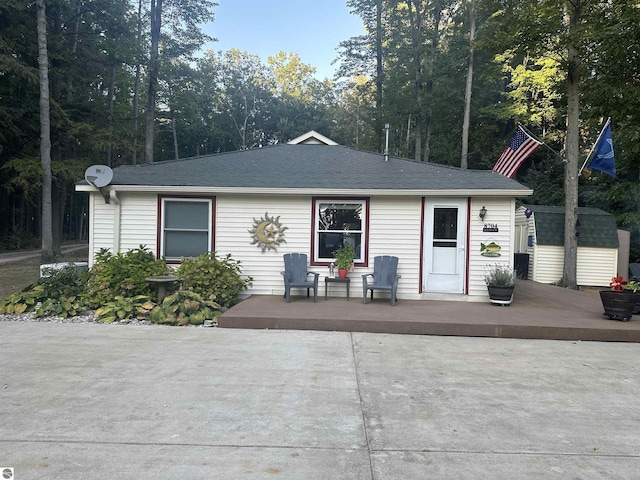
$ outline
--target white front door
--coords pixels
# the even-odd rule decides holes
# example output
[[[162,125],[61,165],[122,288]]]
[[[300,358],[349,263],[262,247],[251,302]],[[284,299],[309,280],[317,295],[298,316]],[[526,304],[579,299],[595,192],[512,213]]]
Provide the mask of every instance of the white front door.
[[[443,198],[439,199],[425,198],[425,216],[423,282],[423,291],[430,292],[464,293],[466,266],[467,205],[467,199],[451,198],[453,199]]]

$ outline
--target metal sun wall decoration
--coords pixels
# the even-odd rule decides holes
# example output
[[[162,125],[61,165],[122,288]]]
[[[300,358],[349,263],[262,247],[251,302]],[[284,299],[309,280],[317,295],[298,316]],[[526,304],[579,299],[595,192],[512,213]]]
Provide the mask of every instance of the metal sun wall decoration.
[[[270,217],[266,211],[265,215],[259,219],[253,218],[254,226],[247,231],[252,235],[252,240],[251,244],[256,246],[261,249],[263,253],[269,250],[277,251],[277,247],[286,242],[284,238],[284,231],[289,228],[282,226],[279,220],[280,216],[274,217]]]

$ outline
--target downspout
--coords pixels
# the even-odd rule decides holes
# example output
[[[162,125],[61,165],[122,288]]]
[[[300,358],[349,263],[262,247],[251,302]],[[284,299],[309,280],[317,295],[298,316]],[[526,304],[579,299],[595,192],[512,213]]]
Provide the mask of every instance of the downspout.
[[[113,252],[117,254],[120,250],[121,221],[121,207],[120,202],[115,189],[110,189],[109,194],[110,203],[114,206],[114,219],[113,242]]]
[[[88,264],[89,268],[93,268],[94,256],[94,247],[95,243],[94,238],[95,207],[94,207],[96,195],[94,194],[89,194],[89,205],[87,214],[88,230],[89,251],[88,260]]]

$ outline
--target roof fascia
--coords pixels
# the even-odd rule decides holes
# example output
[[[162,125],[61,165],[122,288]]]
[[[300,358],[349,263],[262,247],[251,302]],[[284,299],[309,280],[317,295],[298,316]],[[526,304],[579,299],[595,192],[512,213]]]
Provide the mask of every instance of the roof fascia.
[[[319,196],[326,195],[345,195],[384,196],[420,196],[430,197],[434,196],[447,197],[522,197],[532,195],[533,191],[528,189],[526,190],[476,189],[461,190],[457,189],[427,190],[364,189],[332,189],[310,188],[258,188],[236,187],[212,187],[137,185],[109,185],[104,189],[126,192],[155,193],[182,194],[244,194],[257,195],[261,194],[276,195],[315,195]],[[96,192],[95,188],[89,185],[78,184],[75,191]]]

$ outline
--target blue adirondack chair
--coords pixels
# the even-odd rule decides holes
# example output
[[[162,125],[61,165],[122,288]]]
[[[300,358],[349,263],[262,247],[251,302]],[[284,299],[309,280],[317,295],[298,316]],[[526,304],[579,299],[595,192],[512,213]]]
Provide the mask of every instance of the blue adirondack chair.
[[[307,297],[309,297],[309,290],[314,289],[314,302],[317,302],[318,282],[319,274],[308,271],[307,264],[307,254],[292,253],[283,255],[284,260],[285,270],[281,273],[284,279],[285,293],[285,299],[288,304],[290,301],[290,292],[291,288],[307,288]],[[308,276],[312,276],[311,280]]]
[[[394,256],[378,256],[374,258],[374,270],[373,274],[362,274],[363,292],[363,303],[367,304],[367,290],[371,290],[371,298],[373,301],[373,294],[374,290],[379,290],[391,292],[391,305],[395,305],[397,300],[397,289],[400,276],[396,274],[398,262],[398,258]],[[368,277],[372,277],[371,284]]]

